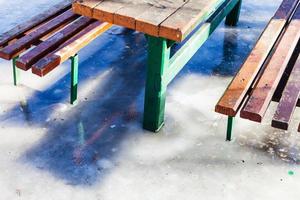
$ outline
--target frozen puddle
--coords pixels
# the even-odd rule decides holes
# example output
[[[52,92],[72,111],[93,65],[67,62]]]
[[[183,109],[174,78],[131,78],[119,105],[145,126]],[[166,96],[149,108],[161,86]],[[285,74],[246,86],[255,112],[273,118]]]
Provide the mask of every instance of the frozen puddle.
[[[146,46],[144,35],[115,27],[80,52],[80,67],[79,104],[75,107],[68,105],[69,93],[69,63],[66,63],[43,80],[28,73],[22,73],[22,84],[18,87],[12,87],[11,67],[9,62],[1,60],[0,87],[0,185],[1,199],[50,200],[80,200],[84,199],[97,200],[188,200],[211,199],[215,200],[282,199],[294,200],[299,199],[300,173],[298,165],[300,160],[300,139],[296,129],[300,117],[294,121],[293,130],[285,132],[270,128],[268,120],[261,125],[238,119],[235,122],[233,143],[225,142],[226,118],[213,112],[215,105],[240,65],[250,51],[259,35],[279,4],[279,0],[254,1],[244,0],[241,21],[238,28],[227,28],[222,25],[189,63],[168,90],[166,114],[166,125],[158,135],[143,131],[141,127],[145,76]],[[57,2],[48,0],[14,1],[0,0],[0,33],[4,32],[36,12],[41,12]]]

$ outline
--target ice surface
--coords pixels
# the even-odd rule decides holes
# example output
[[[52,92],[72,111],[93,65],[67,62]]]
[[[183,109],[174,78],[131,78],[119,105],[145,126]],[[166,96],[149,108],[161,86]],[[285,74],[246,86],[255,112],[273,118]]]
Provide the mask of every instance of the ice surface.
[[[226,118],[213,112],[215,104],[247,55],[250,51],[265,25],[279,5],[280,0],[245,0],[242,8],[241,21],[238,28],[229,28],[221,25],[206,44],[199,51],[169,87],[167,99],[166,118],[166,125],[158,135],[141,130],[145,75],[146,47],[145,39],[142,34],[115,27],[80,52],[80,68],[79,103],[76,107],[68,105],[69,93],[69,62],[64,64],[44,79],[39,78],[29,73],[21,73],[22,83],[19,87],[12,87],[11,63],[1,60],[0,87],[0,186],[1,200],[25,199],[30,200],[81,200],[85,199],[94,200],[197,200],[201,199],[212,200],[286,199],[290,200],[299,199],[300,175],[299,167],[300,155],[300,139],[295,129],[300,117],[293,122],[292,130],[285,132],[270,128],[270,121],[264,121],[262,125],[238,119],[235,122],[233,143],[225,142]],[[6,1],[0,0],[0,33],[4,32],[36,13],[41,12],[59,1],[49,0]],[[273,116],[271,110],[268,115]]]

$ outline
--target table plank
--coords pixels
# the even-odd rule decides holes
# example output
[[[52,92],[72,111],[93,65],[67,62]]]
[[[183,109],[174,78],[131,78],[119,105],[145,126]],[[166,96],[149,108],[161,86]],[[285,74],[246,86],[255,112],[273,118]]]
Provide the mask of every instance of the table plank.
[[[189,1],[181,0],[172,0],[174,1],[160,0],[162,1],[159,1],[147,2],[152,5],[152,7],[148,9],[141,15],[136,18],[136,30],[154,36],[159,36],[159,25],[163,23],[163,22],[180,8],[188,2]]]
[[[93,18],[110,23],[114,23],[114,14],[120,9],[125,6],[125,1],[117,1],[109,0],[105,0],[103,1],[93,8]],[[130,3],[129,1],[128,3]]]
[[[295,64],[283,93],[272,121],[272,126],[276,128],[285,129],[283,130],[288,130],[289,124],[291,120],[292,116],[297,105],[298,100],[300,96],[300,78],[299,80],[300,74],[300,57],[299,55],[296,64]]]
[[[114,24],[122,26],[133,29],[136,29],[136,18],[142,14],[148,9],[152,7],[152,5],[151,4],[147,4],[138,0],[132,0],[130,4],[126,3],[124,3],[125,5],[115,13],[114,18]]]
[[[102,0],[77,0],[73,2],[72,6],[74,11],[75,11],[79,14],[84,15],[84,16],[92,18],[93,16],[93,8],[102,2]]]
[[[168,39],[180,42],[185,39],[192,30],[199,24],[209,17],[225,0],[145,0],[121,0],[117,1],[113,0],[78,0],[73,5],[74,12],[88,17],[122,26],[136,30],[156,37],[160,36]]]
[[[194,28],[210,16],[221,4],[225,2],[225,0],[190,0],[176,12],[160,25],[159,36],[165,38],[171,36],[173,41],[181,41],[189,35],[192,32]]]
[[[277,48],[272,57],[271,61],[267,64],[263,74],[258,82],[255,86],[249,99],[245,106],[241,112],[241,117],[247,119],[258,122],[261,122],[264,115],[271,101],[275,91],[284,72],[295,49],[300,37],[300,6],[298,6],[297,10],[292,19]]]

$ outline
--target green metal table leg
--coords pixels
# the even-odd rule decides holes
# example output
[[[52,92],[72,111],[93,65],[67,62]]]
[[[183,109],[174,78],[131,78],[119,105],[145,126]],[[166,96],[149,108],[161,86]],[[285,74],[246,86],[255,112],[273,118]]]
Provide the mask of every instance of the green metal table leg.
[[[242,2],[242,0],[239,0],[239,2],[237,4],[233,9],[227,16],[226,19],[225,24],[229,26],[236,26],[239,20],[240,13]]]
[[[233,123],[234,117],[229,116],[228,118],[227,129],[227,134],[226,141],[231,141],[232,137],[232,136]]]
[[[77,54],[70,58],[71,60],[71,88],[70,103],[73,105],[77,103],[77,97],[78,81],[78,71],[79,59]]]
[[[144,116],[143,125],[144,129],[155,132],[158,132],[164,123],[164,116],[166,92],[167,87],[166,78],[166,70],[169,65],[170,53],[170,49],[168,46],[168,42],[166,39],[148,36],[148,52],[147,75],[145,93]]]
[[[17,57],[13,58],[12,62],[13,66],[13,81],[15,86],[17,86],[19,82],[20,76],[20,70],[17,68],[16,63],[16,62],[19,57],[18,55]]]

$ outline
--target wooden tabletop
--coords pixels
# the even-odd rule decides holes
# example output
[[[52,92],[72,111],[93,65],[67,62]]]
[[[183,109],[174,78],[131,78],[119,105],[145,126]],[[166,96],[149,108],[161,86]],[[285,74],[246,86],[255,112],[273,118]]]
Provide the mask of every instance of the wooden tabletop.
[[[136,30],[153,36],[165,38],[179,42],[183,40],[192,32],[194,28],[209,17],[225,0],[78,0],[73,3],[73,11],[78,14],[99,20],[122,26]]]

